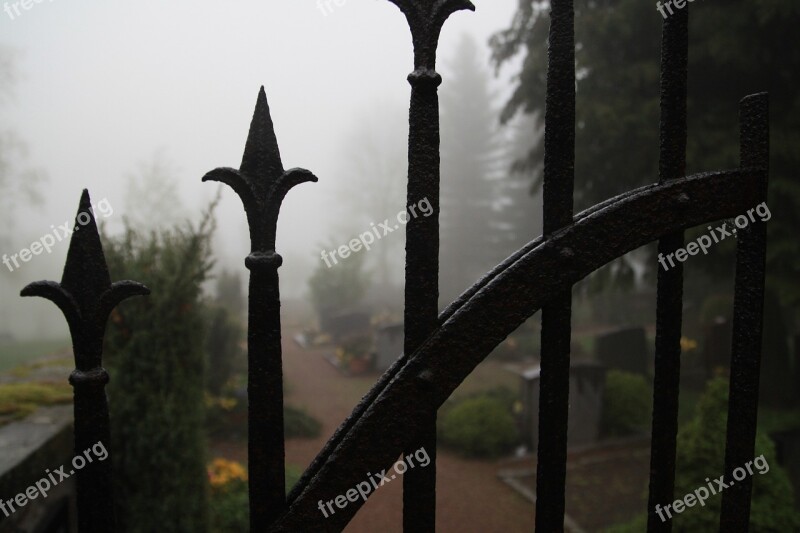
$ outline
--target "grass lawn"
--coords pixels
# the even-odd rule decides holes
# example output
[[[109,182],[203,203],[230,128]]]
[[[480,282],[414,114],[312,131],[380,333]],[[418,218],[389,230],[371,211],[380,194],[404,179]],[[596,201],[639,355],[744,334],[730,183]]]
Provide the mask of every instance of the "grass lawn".
[[[56,353],[61,350],[70,348],[70,342],[66,340],[50,340],[48,341],[28,341],[4,345],[0,345],[0,372],[5,372],[22,364],[31,362],[38,358]]]

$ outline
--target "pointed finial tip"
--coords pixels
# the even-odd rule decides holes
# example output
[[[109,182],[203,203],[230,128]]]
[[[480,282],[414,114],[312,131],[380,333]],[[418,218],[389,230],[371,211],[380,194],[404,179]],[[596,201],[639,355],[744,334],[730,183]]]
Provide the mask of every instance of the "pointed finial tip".
[[[88,189],[84,188],[82,192],[80,201],[80,205],[82,206],[89,205],[91,204],[90,195]]]

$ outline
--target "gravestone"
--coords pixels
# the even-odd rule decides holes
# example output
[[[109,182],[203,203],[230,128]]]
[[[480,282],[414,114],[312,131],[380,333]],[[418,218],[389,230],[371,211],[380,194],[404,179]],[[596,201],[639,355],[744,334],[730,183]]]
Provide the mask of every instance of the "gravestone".
[[[605,383],[606,367],[593,362],[576,362],[571,365],[569,380],[568,446],[572,447],[594,444],[599,440]],[[524,444],[531,450],[536,450],[538,446],[538,428],[540,380],[540,366],[536,365],[521,373],[521,431]]]
[[[795,506],[800,507],[800,428],[797,428],[769,434],[775,444],[777,461],[785,470],[794,489],[795,501]]]
[[[610,370],[619,370],[640,375],[649,376],[650,358],[648,344],[644,328],[640,327],[633,327],[616,330],[596,337],[595,342],[595,359]]]
[[[376,348],[374,367],[378,372],[383,372],[389,368],[403,353],[404,335],[404,328],[402,323],[397,324],[391,324],[378,329],[375,340]]]
[[[334,340],[339,341],[342,339],[363,335],[367,335],[371,333],[370,315],[365,312],[343,312],[329,317],[324,325],[326,333],[330,334]]]
[[[730,322],[721,317],[716,319],[712,324],[704,328],[704,333],[703,354],[705,369],[707,378],[711,378],[719,374],[727,375],[729,372],[731,356],[732,326]]]

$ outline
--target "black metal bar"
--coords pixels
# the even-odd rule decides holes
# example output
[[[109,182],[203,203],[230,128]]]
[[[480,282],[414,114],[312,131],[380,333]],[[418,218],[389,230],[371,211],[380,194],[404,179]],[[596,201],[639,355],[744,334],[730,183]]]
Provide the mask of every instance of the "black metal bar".
[[[648,508],[648,532],[669,532],[672,528],[672,520],[662,520],[656,512],[656,506],[673,502],[679,396],[683,290],[683,264],[677,261],[675,267],[665,271],[659,264],[657,278],[657,296],[654,387],[651,442],[650,477]],[[663,25],[661,61],[661,102],[659,181],[663,183],[684,176],[686,167],[688,48],[688,6],[666,19]],[[684,236],[682,231],[663,237],[658,244],[659,259],[670,255],[683,246]]]
[[[409,114],[409,127],[407,207],[414,206],[426,198],[432,208],[432,215],[424,217],[410,217],[406,229],[406,260],[404,326],[404,353],[409,354],[416,350],[436,326],[438,311],[439,242],[440,138],[438,88],[442,80],[435,68],[439,34],[446,19],[457,10],[475,8],[468,0],[390,0],[405,14],[412,34],[415,70],[407,77],[412,87]],[[417,438],[409,442],[408,453],[423,447],[432,460],[426,468],[410,470],[403,476],[403,521],[404,531],[431,532],[435,530],[436,492],[436,409],[419,413],[419,418],[411,423]]]
[[[406,229],[406,255],[404,329],[404,353],[413,353],[436,327],[438,311],[439,277],[439,192],[440,187],[439,116],[438,88],[442,78],[432,69],[418,69],[407,77],[412,88],[409,115],[409,164],[407,206],[414,206],[426,197],[432,208],[432,215],[425,217],[410,217]],[[422,447],[428,452],[431,461],[427,468],[410,470],[403,476],[403,530],[409,532],[435,532],[436,498],[436,430],[437,410],[433,409],[424,413],[421,420],[416,421],[417,438],[404,453],[410,453]]]
[[[536,529],[542,531],[558,531],[563,529],[565,509],[565,491],[566,475],[572,296],[570,287],[542,308],[540,405],[539,412],[537,475]],[[547,238],[572,222],[575,149],[575,67],[574,12],[572,0],[553,0],[551,10],[551,21],[549,33],[548,70],[545,117],[545,145],[543,191],[543,236]],[[574,251],[565,249],[563,254],[574,255]]]
[[[394,366],[390,377],[381,380],[357,409],[359,415],[350,417],[314,461],[314,475],[305,475],[294,492],[288,511],[269,531],[300,532],[309,524],[318,524],[321,531],[341,531],[363,503],[360,498],[321,521],[319,503],[329,501],[365,480],[367,472],[377,473],[391,465],[408,445],[409,424],[420,413],[440,405],[491,350],[545,303],[563,293],[579,280],[610,261],[670,233],[734,215],[748,208],[759,187],[759,176],[756,172],[738,170],[696,175],[638,189],[617,197],[576,216],[572,223],[546,240],[537,239],[513,255],[479,282],[440,316],[439,325],[419,349]],[[581,251],[573,256],[564,253],[565,249]]]
[[[762,336],[767,234],[765,222],[756,222],[741,228],[737,225],[737,256],[735,285],[731,371],[727,426],[725,466],[726,479],[729,486],[723,493],[720,532],[748,532],[753,478],[748,474],[741,480],[733,478],[733,471],[754,459],[758,408]],[[750,199],[753,207],[767,200],[769,149],[769,103],[767,93],[748,96],[740,102],[741,147],[740,148],[741,166],[758,169],[761,179],[758,193]]]
[[[109,452],[104,461],[94,461],[80,468],[75,463],[64,466],[69,476],[76,474],[77,492],[78,527],[81,533],[104,533],[115,530],[115,525],[111,469],[110,422],[105,386],[109,380],[108,372],[102,366],[102,347],[108,316],[116,305],[128,297],[149,294],[149,290],[141,284],[130,281],[116,282],[112,284],[96,225],[88,191],[84,189],[80,202],[61,283],[42,281],[29,284],[21,292],[21,296],[39,296],[50,300],[58,306],[67,320],[71,334],[76,367],[69,378],[74,390],[74,450],[76,458],[99,443]]]
[[[218,168],[205,175],[203,181],[219,181],[232,187],[244,204],[250,230],[251,252],[244,262],[250,273],[248,320],[248,456],[251,531],[265,531],[285,510],[285,454],[283,412],[283,389],[279,282],[278,271],[283,259],[275,251],[276,227],[281,204],[287,192],[295,185],[318,179],[304,168],[284,171],[265,92],[263,86],[259,93],[240,169]]]

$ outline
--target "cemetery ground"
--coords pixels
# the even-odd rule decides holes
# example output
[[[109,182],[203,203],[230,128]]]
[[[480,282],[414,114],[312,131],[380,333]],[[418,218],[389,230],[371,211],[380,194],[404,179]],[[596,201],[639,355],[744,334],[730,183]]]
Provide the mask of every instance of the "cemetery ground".
[[[535,515],[535,456],[514,457],[513,451],[494,459],[467,458],[440,445],[437,451],[437,529],[444,532],[529,531],[533,530]],[[649,438],[636,437],[610,440],[607,445],[577,448],[569,455],[567,480],[567,514],[576,528],[572,531],[596,531],[630,519],[645,509],[647,478],[649,466]],[[336,346],[302,348],[292,339],[302,328],[301,322],[286,318],[283,339],[284,376],[287,384],[286,403],[300,408],[322,423],[322,430],[316,438],[287,439],[286,460],[290,470],[298,472],[309,464],[335,430],[379,377],[377,373],[349,376],[333,366],[329,359]],[[392,484],[383,486],[371,496],[345,530],[349,532],[402,531],[402,484],[399,479]],[[452,396],[457,399],[500,387],[516,392],[519,388],[519,376],[509,370],[507,361],[490,358],[476,369]],[[246,440],[216,440],[212,446],[213,455],[246,463]],[[594,331],[588,331],[576,341],[576,352],[587,353],[591,347]],[[686,397],[690,401],[696,401],[696,396]]]
[[[517,457],[512,449],[494,458],[469,458],[443,445],[437,451],[437,529],[445,532],[532,531],[535,517],[535,453]],[[598,531],[628,521],[645,510],[649,463],[649,441],[646,431],[638,435],[602,439],[597,444],[570,447],[567,468],[566,509],[569,521],[567,531]],[[290,304],[284,307],[283,350],[286,404],[299,410],[319,422],[319,431],[303,438],[288,438],[286,447],[287,477],[293,482],[320,450],[330,436],[379,377],[377,372],[360,375],[347,375],[331,365],[331,355],[336,349],[335,343],[319,347],[301,348],[293,338],[304,329],[308,317]],[[0,345],[0,415],[0,440],[11,431],[24,441],[26,419],[41,419],[57,412],[62,417],[70,417],[71,392],[65,380],[72,367],[72,355],[65,342],[32,342]],[[374,492],[345,530],[349,532],[402,531],[402,479],[398,479]],[[452,397],[457,400],[502,387],[518,395],[520,388],[520,374],[509,370],[514,366],[525,367],[531,360],[513,361],[495,354],[477,367]],[[247,441],[243,432],[233,435],[216,434],[209,439],[208,462],[221,458],[247,465]],[[601,328],[578,328],[574,333],[573,357],[578,361],[587,359],[597,348],[595,340]],[[800,426],[797,412],[762,410],[758,418],[763,429]],[[699,392],[684,388],[680,398],[680,419],[682,425],[690,419],[700,396]],[[4,474],[15,465],[7,464],[0,472],[0,486],[4,486]],[[68,440],[60,442],[66,456],[70,451]],[[243,383],[245,374],[239,369],[238,382]]]

